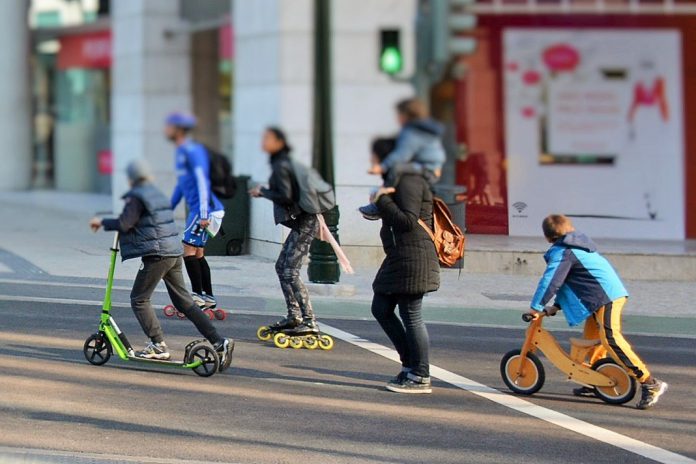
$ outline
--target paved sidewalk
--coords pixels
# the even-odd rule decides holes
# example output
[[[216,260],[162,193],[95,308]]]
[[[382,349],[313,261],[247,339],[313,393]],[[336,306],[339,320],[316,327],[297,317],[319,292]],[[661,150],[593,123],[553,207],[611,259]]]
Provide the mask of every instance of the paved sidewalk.
[[[72,194],[50,192],[0,193],[3,218],[10,218],[0,225],[0,233],[3,239],[0,249],[0,278],[44,275],[102,279],[106,274],[112,235],[105,233],[93,234],[88,230],[87,221],[94,213],[108,211],[111,207],[110,197],[102,195]],[[526,308],[537,281],[537,277],[502,274],[470,274],[465,267],[460,277],[458,270],[442,270],[442,289],[426,298],[426,309],[433,321],[490,324],[519,324],[519,311]],[[632,299],[626,315],[653,319],[641,331],[648,331],[670,317],[667,326],[681,328],[677,333],[694,333],[690,325],[684,326],[684,319],[696,319],[696,287],[693,282],[657,281],[626,281]],[[210,257],[214,280],[222,294],[231,297],[255,297],[272,301],[274,310],[281,309],[280,293],[272,261],[251,256],[234,257]],[[371,283],[376,271],[375,267],[357,269],[355,275],[343,277],[338,288],[313,287],[312,292],[320,314],[369,318],[369,303],[372,297]],[[140,266],[138,260],[132,260],[118,265],[116,276],[127,284]],[[506,237],[486,237],[482,242],[491,243],[500,242],[502,247],[509,247],[513,239]],[[661,333],[672,333],[671,329],[665,328]],[[523,244],[531,239],[519,239]],[[655,315],[664,318],[655,321]],[[684,241],[684,248],[691,245]],[[330,302],[341,302],[338,306]],[[328,293],[335,296],[321,296]]]

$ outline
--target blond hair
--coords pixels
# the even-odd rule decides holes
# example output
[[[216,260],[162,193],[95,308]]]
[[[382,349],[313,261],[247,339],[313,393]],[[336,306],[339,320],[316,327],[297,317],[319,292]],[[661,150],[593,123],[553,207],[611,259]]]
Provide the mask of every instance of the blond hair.
[[[551,214],[544,219],[542,223],[542,229],[544,234],[548,241],[554,242],[569,233],[575,231],[572,221],[566,216],[561,214]]]

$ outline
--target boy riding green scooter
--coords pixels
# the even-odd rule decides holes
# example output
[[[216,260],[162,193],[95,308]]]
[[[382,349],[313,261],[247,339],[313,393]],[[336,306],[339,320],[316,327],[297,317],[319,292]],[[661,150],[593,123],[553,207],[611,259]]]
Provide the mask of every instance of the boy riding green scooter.
[[[144,359],[169,360],[170,356],[161,327],[151,304],[151,297],[160,280],[164,280],[173,305],[191,321],[202,335],[213,345],[220,358],[220,372],[231,366],[234,340],[221,337],[208,318],[194,302],[185,286],[182,270],[182,259],[183,251],[179,232],[176,227],[169,199],[153,185],[147,164],[140,159],[130,163],[126,169],[131,188],[123,197],[126,205],[118,218],[103,219],[95,217],[90,222],[90,226],[95,233],[102,227],[107,231],[119,231],[122,260],[142,257],[142,264],[134,282],[131,294],[131,305],[134,313],[146,335],[150,338],[149,344],[135,355]]]

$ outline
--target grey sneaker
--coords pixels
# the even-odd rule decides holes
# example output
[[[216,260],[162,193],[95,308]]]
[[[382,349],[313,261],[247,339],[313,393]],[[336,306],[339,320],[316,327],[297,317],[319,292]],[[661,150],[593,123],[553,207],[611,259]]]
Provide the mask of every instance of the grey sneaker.
[[[206,302],[205,297],[196,293],[192,293],[191,296],[195,304],[201,309],[206,309]]]
[[[206,294],[201,296],[203,300],[205,309],[216,309],[217,307],[217,302],[215,298],[211,295]]]
[[[235,344],[234,340],[225,338],[221,342],[214,345],[214,348],[218,354],[220,359],[220,366],[217,372],[222,372],[230,367],[232,361]]]
[[[432,386],[429,378],[425,378],[420,382],[412,379],[407,375],[400,383],[396,384],[389,383],[386,387],[387,390],[398,393],[411,394],[428,394],[432,393]]]
[[[649,383],[645,383],[641,385],[641,399],[636,405],[637,409],[645,410],[650,408],[658,402],[660,397],[668,390],[668,384],[665,382],[654,378],[653,381]]]
[[[142,358],[149,359],[166,360],[170,360],[170,353],[169,353],[165,342],[155,343],[151,341],[144,349],[136,353],[136,356]]]

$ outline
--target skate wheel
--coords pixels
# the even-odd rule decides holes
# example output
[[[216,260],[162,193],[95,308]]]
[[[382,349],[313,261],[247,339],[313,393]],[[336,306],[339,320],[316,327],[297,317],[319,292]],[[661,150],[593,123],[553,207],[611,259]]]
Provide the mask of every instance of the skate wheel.
[[[289,346],[294,349],[301,349],[303,346],[303,342],[302,338],[298,337],[291,337],[289,341]]]
[[[206,314],[210,320],[214,320],[215,319],[215,315],[213,311],[208,309],[202,311]]]
[[[269,327],[267,326],[263,326],[259,327],[256,334],[258,339],[261,341],[267,341],[272,339],[273,335]]]
[[[220,320],[225,320],[227,316],[227,314],[224,310],[218,309],[213,311],[215,312],[214,313],[215,319]]]
[[[309,350],[314,350],[318,348],[319,346],[319,341],[316,337],[312,336],[311,336],[304,339],[303,342],[304,347]]]
[[[176,311],[178,312],[176,314],[179,319],[185,319],[186,317],[186,315],[184,313]]]
[[[281,332],[281,333],[276,334],[274,338],[274,344],[279,348],[283,349],[287,348],[290,344],[290,337],[289,337],[285,334]]]
[[[320,335],[318,339],[319,348],[323,350],[328,350],[326,351],[333,349],[334,345],[334,341],[333,338],[327,335]]]
[[[168,305],[163,308],[163,312],[166,317],[173,317],[176,313],[177,312],[173,305]]]

